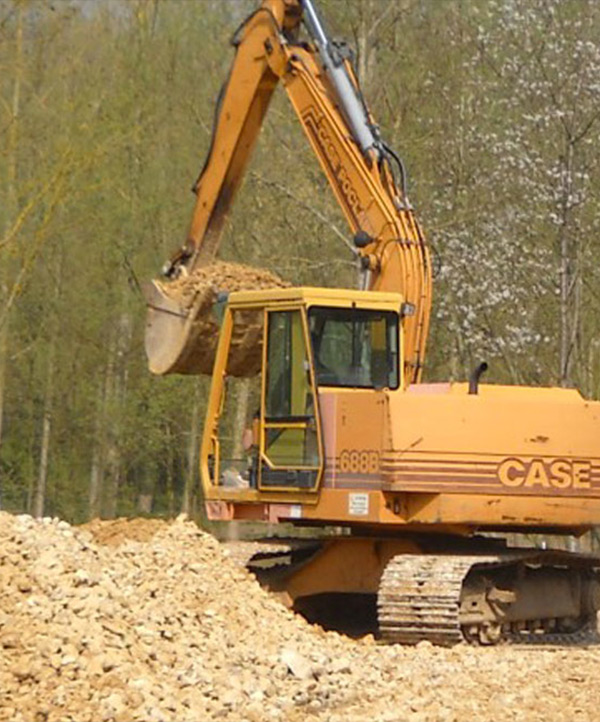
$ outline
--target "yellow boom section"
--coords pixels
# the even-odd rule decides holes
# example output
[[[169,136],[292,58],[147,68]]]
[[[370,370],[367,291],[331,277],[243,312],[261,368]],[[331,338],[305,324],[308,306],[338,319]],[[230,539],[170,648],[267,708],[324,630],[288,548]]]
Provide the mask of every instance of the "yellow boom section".
[[[310,6],[307,0],[263,0],[261,6],[242,24],[235,37],[236,53],[228,80],[219,98],[213,139],[206,163],[195,187],[197,199],[190,230],[185,244],[171,259],[165,271],[173,278],[187,274],[213,259],[217,250],[224,222],[250,157],[272,94],[279,80],[283,83],[293,107],[356,239],[356,253],[363,269],[366,289],[400,292],[413,313],[405,321],[405,383],[420,381],[431,308],[431,270],[429,252],[423,234],[403,189],[397,186],[391,167],[392,154],[377,136],[374,147],[365,148],[357,136],[334,76],[342,72],[347,83],[346,98],[353,96],[365,115],[365,126],[376,132],[370,112],[365,108],[355,76],[347,60],[338,59],[336,68],[317,40],[301,44],[297,42],[301,18]],[[189,358],[202,338],[193,333],[194,309],[178,306],[156,282],[150,293],[147,347],[151,367],[160,373],[187,372],[181,358]],[[173,358],[164,345],[178,348],[174,362],[152,364],[155,358]]]

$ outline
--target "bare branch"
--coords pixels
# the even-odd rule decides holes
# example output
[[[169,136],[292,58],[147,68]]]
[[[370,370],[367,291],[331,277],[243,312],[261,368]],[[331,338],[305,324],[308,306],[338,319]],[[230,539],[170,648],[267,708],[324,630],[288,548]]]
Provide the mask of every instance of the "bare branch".
[[[254,170],[249,175],[260,183],[269,187],[275,188],[291,199],[314,216],[321,222],[329,227],[333,232],[347,247],[354,255],[358,255],[356,249],[342,232],[328,218],[315,208],[301,199],[280,182],[266,179]]]

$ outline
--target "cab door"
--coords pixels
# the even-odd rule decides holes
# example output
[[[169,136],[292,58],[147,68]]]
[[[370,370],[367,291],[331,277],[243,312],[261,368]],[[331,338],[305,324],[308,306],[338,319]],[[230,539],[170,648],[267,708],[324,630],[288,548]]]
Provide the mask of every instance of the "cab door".
[[[261,428],[259,448],[260,457],[258,485],[261,490],[304,491],[317,491],[323,472],[323,448],[313,367],[309,350],[307,321],[302,308],[266,311],[266,343],[263,350],[263,361],[261,413]]]

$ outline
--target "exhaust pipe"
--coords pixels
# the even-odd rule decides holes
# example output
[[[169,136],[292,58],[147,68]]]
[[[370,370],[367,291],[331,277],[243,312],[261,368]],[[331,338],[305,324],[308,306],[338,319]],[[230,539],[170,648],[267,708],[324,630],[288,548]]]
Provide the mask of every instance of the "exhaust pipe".
[[[482,362],[475,368],[470,377],[469,382],[469,388],[468,393],[471,395],[477,395],[478,391],[479,381],[481,377],[488,369],[488,365],[486,362]]]

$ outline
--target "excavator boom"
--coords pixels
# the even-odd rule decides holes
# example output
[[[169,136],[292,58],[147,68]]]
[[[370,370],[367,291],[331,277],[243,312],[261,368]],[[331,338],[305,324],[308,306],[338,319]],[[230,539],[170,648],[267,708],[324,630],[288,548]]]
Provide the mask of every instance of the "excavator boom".
[[[196,204],[187,240],[163,268],[166,279],[152,283],[147,293],[148,315],[146,346],[150,368],[154,373],[197,373],[194,360],[198,346],[204,342],[198,321],[199,307],[182,301],[171,281],[187,276],[216,258],[223,225],[245,171],[275,87],[281,81],[305,133],[352,231],[366,289],[400,291],[411,314],[405,325],[405,376],[407,384],[420,380],[431,308],[431,268],[427,244],[406,195],[403,166],[397,162],[402,181],[398,187],[391,167],[398,159],[383,142],[362,96],[350,62],[329,40],[311,0],[263,0],[261,6],[240,26],[232,41],[237,50],[228,79],[219,96],[212,141],[205,165],[195,185]],[[301,19],[306,24],[311,42],[298,42]]]

